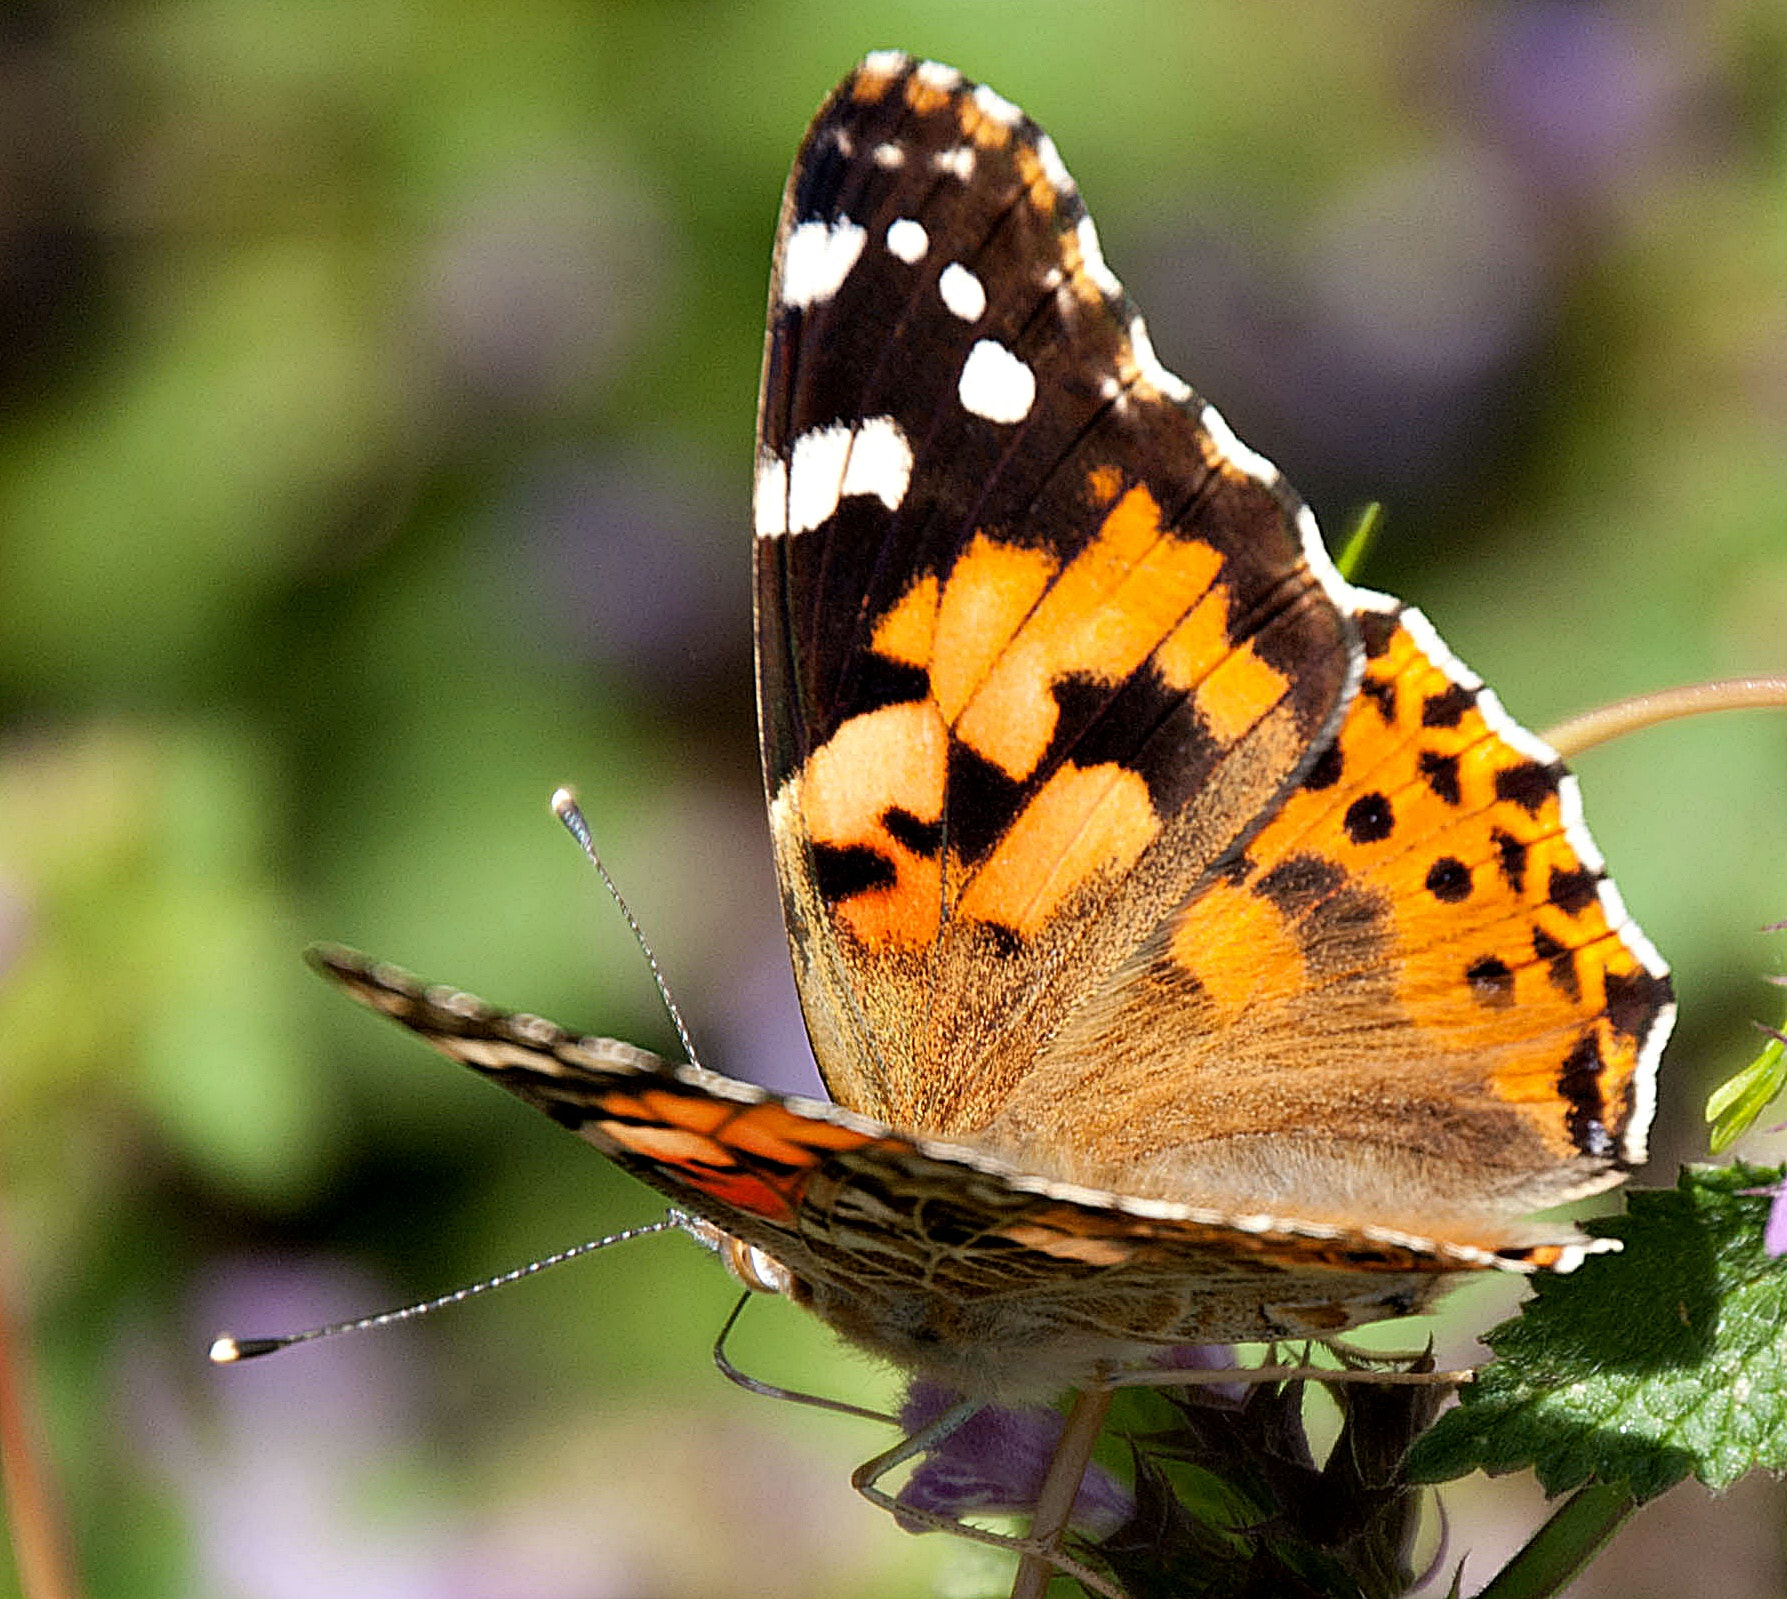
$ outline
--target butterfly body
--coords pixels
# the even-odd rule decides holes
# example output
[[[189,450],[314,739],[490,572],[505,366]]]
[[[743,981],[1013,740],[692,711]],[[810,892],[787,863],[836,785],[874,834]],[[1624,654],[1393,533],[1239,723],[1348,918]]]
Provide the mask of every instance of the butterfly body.
[[[785,191],[771,289],[758,436],[754,522],[758,691],[764,774],[784,915],[809,1034],[835,1105],[786,1098],[433,988],[339,950],[314,957],[346,989],[541,1108],[769,1266],[767,1278],[856,1344],[968,1394],[1004,1398],[1049,1392],[1178,1345],[1320,1335],[1419,1308],[1460,1271],[1568,1269],[1593,1245],[1566,1226],[1527,1227],[1522,1215],[1612,1185],[1643,1158],[1658,1056],[1674,1010],[1665,966],[1626,913],[1585,828],[1574,778],[1447,649],[1420,613],[1343,580],[1295,491],[1155,356],[1052,142],[1014,106],[946,68],[886,52],[866,58],[814,119]]]

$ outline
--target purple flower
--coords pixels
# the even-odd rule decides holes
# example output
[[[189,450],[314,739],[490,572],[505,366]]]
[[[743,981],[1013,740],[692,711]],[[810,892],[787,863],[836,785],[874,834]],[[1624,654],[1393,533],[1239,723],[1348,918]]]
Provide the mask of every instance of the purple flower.
[[[1489,11],[1480,22],[1475,47],[1461,66],[1459,87],[1496,139],[1534,179],[1553,191],[1585,198],[1629,185],[1687,142],[1693,105],[1692,55],[1675,40],[1614,5],[1535,0]]]
[[[1764,1251],[1771,1257],[1779,1257],[1787,1253],[1787,1181],[1773,1191],[1773,1198],[1764,1235]]]
[[[900,1506],[955,1519],[974,1513],[1004,1514],[1025,1511],[1034,1505],[1064,1426],[1064,1418],[1052,1408],[1038,1406],[1017,1408],[986,1405],[928,1452],[896,1496]],[[1126,1488],[1100,1466],[1092,1463],[1085,1472],[1070,1519],[1072,1525],[1096,1539],[1114,1530],[1133,1514],[1134,1502]],[[912,1384],[898,1419],[909,1434],[932,1422],[961,1397],[952,1391],[919,1378]],[[929,1530],[919,1519],[901,1516],[901,1526],[914,1533]]]

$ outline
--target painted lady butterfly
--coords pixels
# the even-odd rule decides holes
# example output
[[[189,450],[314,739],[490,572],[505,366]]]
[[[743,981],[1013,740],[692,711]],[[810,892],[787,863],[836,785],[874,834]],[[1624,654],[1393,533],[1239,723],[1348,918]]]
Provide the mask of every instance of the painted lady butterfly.
[[[1583,823],[1575,780],[1447,650],[1421,614],[1342,580],[1290,486],[1157,358],[1051,140],[1008,102],[946,67],[884,52],[867,58],[817,114],[786,187],[772,276],[755,471],[756,637],[764,773],[785,917],[810,1036],[836,1106],[785,1097],[440,989],[336,949],[312,958],[352,994],[545,1111],[699,1219],[749,1281],[782,1290],[858,1345],[981,1399],[1050,1393],[1170,1345],[1324,1334],[1423,1306],[1451,1273],[1571,1267],[1592,1244],[1564,1226],[1523,1227],[1521,1215],[1616,1184],[1643,1157],[1658,1056],[1674,1013],[1666,968],[1625,911]]]

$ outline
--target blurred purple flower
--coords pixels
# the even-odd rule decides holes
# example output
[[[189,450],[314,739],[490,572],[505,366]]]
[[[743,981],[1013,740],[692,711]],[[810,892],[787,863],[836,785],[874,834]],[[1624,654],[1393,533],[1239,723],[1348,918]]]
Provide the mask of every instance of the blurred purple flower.
[[[929,1452],[896,1495],[899,1505],[955,1519],[974,1513],[1020,1513],[1034,1505],[1065,1422],[1056,1410],[1042,1406],[1015,1408],[987,1404]],[[1133,1514],[1134,1502],[1127,1489],[1098,1464],[1086,1468],[1070,1521],[1089,1536],[1100,1537],[1114,1530]],[[927,1425],[959,1400],[959,1394],[920,1378],[912,1384],[898,1419],[909,1435]],[[916,1518],[899,1517],[902,1527],[915,1533],[929,1529]]]
[[[1223,1344],[1175,1346],[1166,1350],[1150,1364],[1163,1371],[1185,1371],[1238,1372],[1239,1366],[1233,1346]],[[1181,1386],[1163,1385],[1175,1393],[1188,1397],[1204,1396],[1235,1404],[1242,1403],[1253,1384],[1239,1377],[1232,1381]]]
[[[736,682],[749,634],[749,588],[740,566],[725,558],[749,517],[741,493],[728,493],[704,471],[666,451],[545,453],[531,462],[519,484],[498,508],[490,541],[492,565],[508,571],[517,547],[525,553],[530,602],[538,606],[579,654],[611,670],[640,674],[659,688],[721,678]]]
[[[823,1099],[828,1096],[814,1060],[783,942],[774,936],[777,929],[766,925],[762,935],[747,941],[736,952],[726,1003],[719,1009],[716,1021],[725,1045],[721,1056],[735,1074],[776,1091]]]
[[[1787,1182],[1775,1190],[1764,1235],[1765,1252],[1773,1258],[1787,1254]]]
[[[417,299],[424,348],[442,378],[455,380],[462,396],[498,409],[527,411],[578,402],[604,390],[671,291],[678,256],[652,205],[615,171],[594,168],[508,175],[447,220],[424,261]]]
[[[1386,495],[1417,502],[1482,472],[1499,445],[1498,418],[1512,403],[1514,376],[1541,345],[1555,308],[1555,278],[1526,191],[1496,151],[1465,142],[1364,172],[1342,187],[1291,238],[1243,219],[1213,217],[1162,242],[1134,276],[1164,358],[1200,375],[1200,387],[1224,396],[1223,411],[1243,437],[1275,439],[1274,458],[1312,499],[1353,502]]]
[[[517,1505],[469,1516],[385,1509],[367,1486],[410,1464],[425,1446],[421,1412],[435,1400],[415,1329],[387,1329],[376,1335],[330,1339],[272,1360],[206,1372],[204,1415],[184,1387],[182,1370],[165,1350],[134,1340],[122,1352],[125,1422],[170,1485],[191,1529],[199,1591],[253,1599],[305,1599],[320,1592],[344,1599],[586,1599],[637,1591],[636,1577],[600,1549],[517,1538]],[[390,1293],[345,1267],[286,1263],[228,1268],[199,1299],[189,1346],[194,1357],[220,1328],[251,1334],[310,1326],[388,1301]],[[517,1542],[531,1549],[530,1562],[518,1570]]]
[[[1439,27],[1441,59],[1408,62],[1433,124],[1426,149],[1337,180],[1326,203],[1301,226],[1271,221],[1250,199],[1212,210],[1209,192],[1187,197],[1173,230],[1127,269],[1164,359],[1222,398],[1224,414],[1244,438],[1274,440],[1273,458],[1316,504],[1391,498],[1416,518],[1460,491],[1496,483],[1503,454],[1528,422],[1534,363],[1542,358],[1597,224],[1641,214],[1670,170],[1703,167],[1708,140],[1731,137],[1716,120],[1691,29],[1668,33],[1615,5],[1529,1],[1458,11]]]
[[[1481,12],[1460,73],[1462,87],[1482,116],[1485,132],[1542,188],[1580,201],[1594,199],[1629,182],[1680,148],[1692,71],[1684,33],[1674,41],[1625,8],[1551,0],[1536,1]]]

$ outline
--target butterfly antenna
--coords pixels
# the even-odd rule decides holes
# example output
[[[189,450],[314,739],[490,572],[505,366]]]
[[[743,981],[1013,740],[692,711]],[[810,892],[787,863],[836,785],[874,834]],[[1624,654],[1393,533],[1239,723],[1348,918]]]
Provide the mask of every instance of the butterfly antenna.
[[[241,1338],[225,1334],[214,1340],[208,1352],[212,1363],[222,1365],[257,1358],[307,1341],[400,1323],[452,1306],[615,1244],[682,1227],[681,1218],[674,1212],[657,1221],[584,1242],[520,1267],[429,1300],[374,1315],[325,1325],[293,1334],[275,1337]]]
[[[700,1061],[682,1015],[671,994],[655,955],[639,923],[599,855],[592,832],[573,792],[568,787],[560,787],[553,794],[550,805],[554,813],[576,841],[598,874],[604,886],[622,915],[647,963],[658,992],[689,1062],[699,1067]]]

